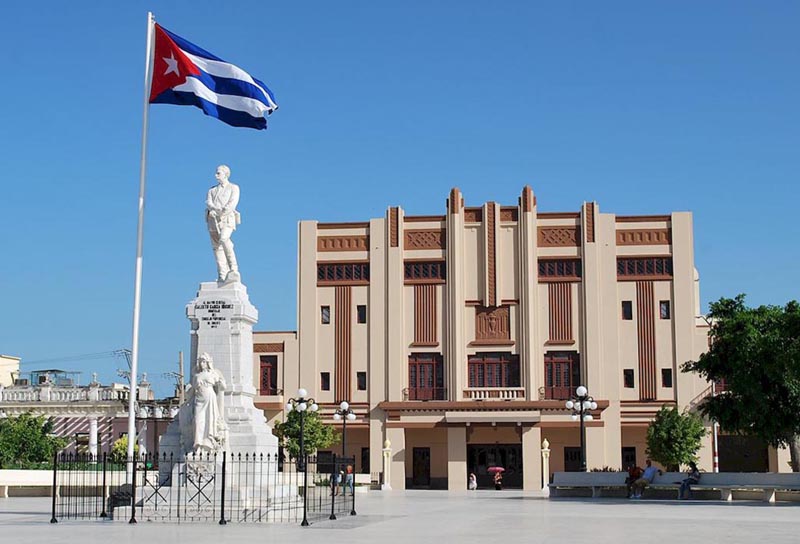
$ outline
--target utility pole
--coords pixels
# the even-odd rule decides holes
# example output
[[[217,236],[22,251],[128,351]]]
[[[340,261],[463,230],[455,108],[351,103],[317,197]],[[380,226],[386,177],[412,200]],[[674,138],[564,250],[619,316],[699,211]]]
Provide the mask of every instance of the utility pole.
[[[181,406],[183,405],[185,398],[185,380],[183,360],[183,352],[179,350],[178,367],[178,372],[168,372],[161,375],[164,377],[174,379],[176,384],[176,388],[179,404]]]
[[[179,350],[179,359],[178,363],[179,367],[178,374],[178,388],[179,404],[182,406],[184,403],[185,388],[183,352]]]

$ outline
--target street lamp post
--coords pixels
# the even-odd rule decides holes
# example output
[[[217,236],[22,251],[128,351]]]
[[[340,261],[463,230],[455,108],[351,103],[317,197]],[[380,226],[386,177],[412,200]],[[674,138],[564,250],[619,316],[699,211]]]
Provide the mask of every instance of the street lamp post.
[[[357,418],[347,401],[342,401],[339,406],[339,408],[334,412],[333,419],[337,421],[342,421],[342,459],[346,458],[346,429],[347,421],[353,421]],[[350,515],[356,515],[354,495],[354,481],[355,475],[353,466],[353,474],[345,474],[345,484],[344,488],[346,491],[347,483],[347,477],[352,478],[353,488],[351,489],[351,493],[353,500],[353,504]]]
[[[304,477],[303,518],[301,526],[308,526],[307,513],[308,484],[307,477],[307,463],[304,439],[304,424],[307,411],[317,412],[319,408],[314,399],[306,397],[309,395],[305,389],[301,388],[297,391],[297,398],[290,398],[286,405],[287,414],[294,410],[300,413],[300,427],[299,446],[300,450],[298,462],[302,462],[302,470]]]
[[[592,421],[593,417],[590,412],[597,409],[597,404],[589,394],[587,388],[581,385],[576,389],[576,393],[572,399],[566,401],[566,408],[573,411],[571,417],[573,421],[580,419],[580,428],[581,472],[587,472],[586,454],[585,421]]]
[[[334,421],[342,421],[342,458],[346,457],[346,429],[347,421],[353,421],[357,418],[347,401],[342,401],[340,404],[338,409],[334,412],[333,417]]]

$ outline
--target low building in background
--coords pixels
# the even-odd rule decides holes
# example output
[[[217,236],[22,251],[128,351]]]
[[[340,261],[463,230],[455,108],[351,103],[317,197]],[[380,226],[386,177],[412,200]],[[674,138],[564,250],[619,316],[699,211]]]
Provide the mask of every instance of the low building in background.
[[[19,366],[20,358],[18,357],[8,355],[0,354],[0,387],[7,387],[13,385],[14,377],[19,371]]]
[[[112,383],[104,386],[98,382],[95,375],[89,385],[80,385],[78,379],[79,373],[56,369],[35,370],[23,375],[19,370],[19,359],[16,359],[16,367],[13,371],[14,381],[8,386],[0,385],[0,417],[11,417],[26,413],[46,416],[54,422],[54,434],[66,438],[69,442],[63,452],[99,455],[110,452],[114,441],[127,434],[129,388],[128,384]],[[156,400],[146,378],[138,385],[138,406],[137,421],[138,443],[141,451],[157,454],[159,439],[177,411],[177,399]]]

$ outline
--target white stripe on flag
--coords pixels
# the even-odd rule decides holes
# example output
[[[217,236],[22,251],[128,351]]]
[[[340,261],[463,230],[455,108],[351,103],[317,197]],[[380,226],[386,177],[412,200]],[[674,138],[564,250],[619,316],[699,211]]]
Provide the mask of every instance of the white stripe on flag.
[[[276,109],[278,105],[274,103],[265,89],[255,82],[251,75],[240,68],[230,63],[222,62],[199,57],[181,49],[187,56],[194,63],[202,70],[213,76],[216,76],[239,80],[247,82],[258,88],[263,94],[265,99],[272,109]]]
[[[245,112],[254,117],[262,117],[269,108],[261,102],[253,98],[230,95],[222,95],[214,93],[199,80],[193,77],[188,77],[185,83],[173,88],[174,91],[183,92],[189,92],[214,104],[233,110]]]

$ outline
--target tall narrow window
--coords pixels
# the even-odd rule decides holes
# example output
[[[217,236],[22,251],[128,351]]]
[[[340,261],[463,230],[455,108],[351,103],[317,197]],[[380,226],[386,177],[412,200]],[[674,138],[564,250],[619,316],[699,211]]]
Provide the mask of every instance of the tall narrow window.
[[[621,306],[621,318],[624,320],[632,320],[633,318],[632,301],[622,301]]]
[[[330,372],[320,372],[320,389],[324,391],[330,391]]]
[[[321,323],[324,324],[330,324],[330,306],[321,306]]]
[[[664,301],[660,301],[659,307],[660,309],[660,319],[664,319],[666,320],[670,319],[671,315],[670,308],[670,301],[666,300]]]
[[[265,355],[260,357],[260,371],[259,394],[262,395],[277,395],[277,356],[271,355]]]
[[[672,369],[668,368],[661,369],[662,381],[662,387],[669,388],[673,387],[673,380]]]
[[[363,324],[367,323],[367,309],[366,305],[357,305],[357,321],[359,324]]]
[[[561,400],[569,399],[581,382],[580,373],[579,355],[575,352],[547,352],[544,359],[545,369],[545,398]]]
[[[624,385],[625,388],[634,388],[634,369],[623,369]]]
[[[409,356],[408,367],[408,400],[445,400],[447,395],[444,380],[443,360],[441,354],[429,353],[414,353]]]
[[[361,391],[367,390],[367,372],[357,372],[357,389]]]

